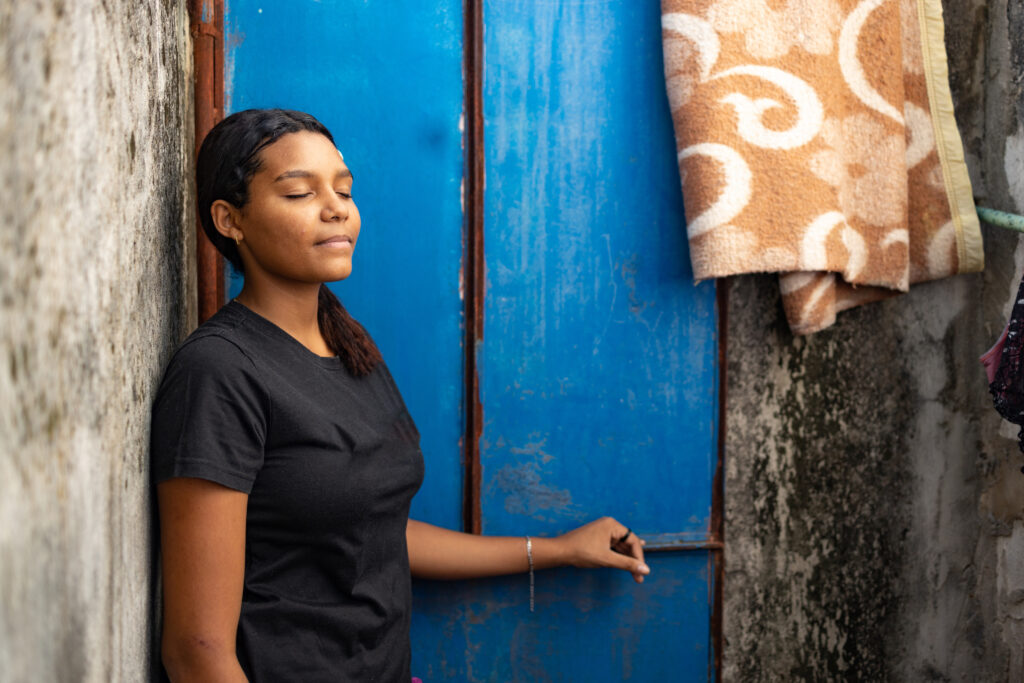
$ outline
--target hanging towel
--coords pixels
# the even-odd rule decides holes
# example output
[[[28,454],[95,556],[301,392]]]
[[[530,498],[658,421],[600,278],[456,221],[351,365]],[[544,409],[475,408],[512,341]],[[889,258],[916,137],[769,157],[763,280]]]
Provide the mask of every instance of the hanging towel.
[[[940,0],[661,0],[666,81],[676,137],[693,270],[696,280],[753,272],[778,272],[785,312],[793,333],[808,334],[832,325],[838,311],[907,291],[911,284],[983,269],[982,241],[948,86]]]

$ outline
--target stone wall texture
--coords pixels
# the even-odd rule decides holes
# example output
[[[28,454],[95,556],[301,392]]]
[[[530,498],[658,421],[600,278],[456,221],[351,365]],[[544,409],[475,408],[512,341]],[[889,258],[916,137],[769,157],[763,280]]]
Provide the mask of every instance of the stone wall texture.
[[[793,338],[787,329],[774,277],[742,277],[729,281],[726,410],[726,540],[724,681],[1024,681],[1024,456],[1017,450],[1016,431],[994,412],[978,357],[995,341],[1007,319],[1024,265],[1024,248],[1017,234],[984,225],[986,272],[919,286],[908,295],[841,314],[834,328],[806,338]],[[957,115],[979,204],[1024,214],[1024,4],[1018,0],[948,0],[945,4],[947,48]]]
[[[153,553],[147,457],[149,403],[169,354],[194,323],[192,159],[193,137],[191,45],[185,3],[174,0],[0,0],[0,679],[6,683],[146,681],[150,674]]]

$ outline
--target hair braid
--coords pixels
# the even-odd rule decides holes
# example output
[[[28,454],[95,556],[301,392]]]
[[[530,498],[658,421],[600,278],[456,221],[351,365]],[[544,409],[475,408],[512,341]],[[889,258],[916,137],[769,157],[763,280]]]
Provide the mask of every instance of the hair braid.
[[[340,357],[349,371],[356,376],[364,376],[370,374],[382,359],[380,351],[360,323],[351,317],[338,299],[325,284],[321,284],[318,297],[318,322],[320,331],[326,342],[333,352]]]

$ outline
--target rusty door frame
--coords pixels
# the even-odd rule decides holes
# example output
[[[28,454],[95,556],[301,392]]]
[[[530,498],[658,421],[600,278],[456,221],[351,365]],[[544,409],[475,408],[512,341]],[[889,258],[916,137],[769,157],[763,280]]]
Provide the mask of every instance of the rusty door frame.
[[[468,123],[464,134],[466,199],[464,221],[463,280],[465,284],[464,394],[465,430],[462,442],[462,457],[464,468],[463,502],[464,508],[463,529],[469,533],[480,534],[482,530],[480,441],[483,429],[483,409],[480,399],[479,375],[477,352],[483,341],[483,319],[485,288],[484,267],[484,179],[485,169],[482,79],[483,71],[483,0],[464,0],[464,36],[463,41],[464,105],[465,119]]]
[[[224,118],[224,13],[223,0],[189,0],[190,33],[193,41],[194,81],[194,111],[195,153],[198,154],[200,144],[212,127]],[[224,268],[224,260],[203,232],[197,211],[196,220],[196,267],[197,271],[198,319],[200,323],[212,316],[223,304],[226,298]]]
[[[727,347],[728,291],[731,285],[731,278],[721,278],[716,283],[716,302],[718,310],[718,430],[716,461],[712,483],[710,546],[711,570],[709,579],[711,583],[711,620],[710,627],[713,652],[709,668],[709,681],[721,681],[724,638],[723,622],[725,561],[724,484],[725,473],[724,468],[726,432]]]

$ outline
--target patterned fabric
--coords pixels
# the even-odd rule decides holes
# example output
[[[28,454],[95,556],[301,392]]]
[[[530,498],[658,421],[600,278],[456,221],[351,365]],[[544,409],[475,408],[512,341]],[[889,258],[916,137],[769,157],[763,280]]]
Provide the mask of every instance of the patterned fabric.
[[[1024,349],[1024,279],[1022,279],[1008,324],[996,344],[979,359],[985,365],[990,382],[990,389],[997,412],[1005,419],[1022,427],[1018,436],[1020,448],[1024,453],[1024,368],[1022,356]]]
[[[985,369],[987,380],[991,386],[995,378],[1002,356],[1003,349],[1009,332],[1009,322],[1008,322],[1001,335],[993,346],[984,354],[979,359]]]
[[[838,311],[907,291],[911,284],[983,268],[981,236],[948,89],[940,0],[661,0],[666,81],[675,130],[694,273],[697,280],[751,272],[779,272],[783,302],[791,328],[797,335],[818,331],[832,324]]]

